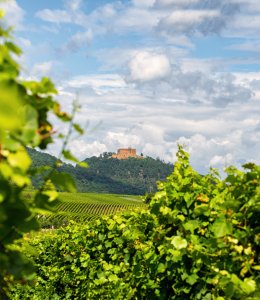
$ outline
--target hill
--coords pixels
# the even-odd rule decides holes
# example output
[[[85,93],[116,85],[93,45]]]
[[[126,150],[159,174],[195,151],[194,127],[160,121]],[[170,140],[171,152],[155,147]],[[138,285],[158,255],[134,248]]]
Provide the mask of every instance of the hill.
[[[93,192],[119,194],[133,194],[140,195],[153,192],[156,190],[156,181],[164,181],[168,175],[172,172],[173,166],[172,164],[166,163],[158,159],[154,159],[150,157],[139,159],[135,158],[131,158],[124,160],[119,160],[115,158],[112,158],[110,153],[104,153],[98,157],[94,156],[84,160],[90,166],[87,169],[65,163],[57,170],[69,173],[75,179],[79,192]],[[32,167],[39,167],[48,165],[53,166],[57,158],[51,155],[28,148],[28,152],[33,162]],[[34,176],[32,179],[34,187],[39,187],[42,179],[38,176]]]

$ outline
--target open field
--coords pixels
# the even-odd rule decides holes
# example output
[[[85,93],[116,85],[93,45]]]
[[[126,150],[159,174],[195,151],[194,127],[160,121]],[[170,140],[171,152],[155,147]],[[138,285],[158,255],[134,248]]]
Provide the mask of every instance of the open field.
[[[60,225],[66,223],[70,220],[79,221],[85,222],[99,217],[105,215],[110,215],[120,211],[127,210],[139,207],[145,206],[141,196],[110,194],[84,193],[60,193],[59,199],[54,207],[54,213],[39,216],[39,219],[43,226]]]

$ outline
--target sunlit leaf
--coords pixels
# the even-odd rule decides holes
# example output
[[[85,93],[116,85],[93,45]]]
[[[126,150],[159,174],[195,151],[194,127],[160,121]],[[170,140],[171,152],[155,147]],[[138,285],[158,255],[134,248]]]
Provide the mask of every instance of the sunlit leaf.
[[[241,283],[241,287],[243,291],[247,294],[249,294],[253,293],[256,289],[256,283],[253,279],[249,278],[245,278],[243,282]]]
[[[183,238],[179,236],[174,236],[171,241],[171,243],[175,248],[179,250],[187,247],[188,244],[186,239]]]
[[[21,97],[19,88],[11,81],[1,81],[0,84],[1,95],[0,96],[0,123],[1,125],[0,130],[13,130],[18,128],[22,126],[22,121],[19,114],[19,110],[22,106],[24,103],[23,98]]]
[[[225,218],[224,217],[220,217],[216,219],[211,228],[212,231],[217,238],[222,237],[226,235],[228,235],[232,233],[232,231],[233,227],[231,222]]]
[[[29,155],[28,154],[25,149],[21,148],[19,151],[12,153],[11,152],[8,156],[8,161],[12,167],[16,167],[22,170],[23,171],[27,171],[31,164],[31,159]]]
[[[68,150],[64,150],[62,153],[65,159],[70,160],[70,161],[78,163],[78,159]]]

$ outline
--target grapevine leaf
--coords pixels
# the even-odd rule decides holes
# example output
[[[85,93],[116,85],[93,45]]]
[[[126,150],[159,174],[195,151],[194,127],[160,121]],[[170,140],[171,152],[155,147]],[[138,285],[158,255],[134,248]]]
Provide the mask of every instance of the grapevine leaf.
[[[21,147],[20,151],[14,152],[16,153],[11,153],[8,157],[8,161],[12,167],[16,167],[21,169],[23,171],[27,171],[31,164],[31,160],[30,157],[26,151],[22,148]]]
[[[73,127],[79,134],[83,135],[84,133],[84,131],[79,124],[74,123],[73,126]]]
[[[222,237],[226,235],[228,235],[232,233],[232,231],[233,227],[231,222],[224,217],[220,217],[216,219],[211,228],[211,230],[217,238]]]
[[[76,193],[76,187],[75,183],[73,179],[69,174],[62,172],[61,173],[55,172],[56,173],[52,174],[51,178],[50,178],[54,185],[63,190],[74,193],[75,191]]]
[[[256,283],[253,279],[249,278],[245,278],[243,282],[242,282],[240,286],[241,286],[241,288],[246,294],[250,294],[254,292],[256,289]]]
[[[183,238],[179,236],[174,236],[171,242],[172,245],[178,250],[182,249],[187,247],[188,243],[187,243],[186,239]]]
[[[64,158],[73,162],[78,163],[78,159],[68,150],[63,150],[62,155],[63,153]]]

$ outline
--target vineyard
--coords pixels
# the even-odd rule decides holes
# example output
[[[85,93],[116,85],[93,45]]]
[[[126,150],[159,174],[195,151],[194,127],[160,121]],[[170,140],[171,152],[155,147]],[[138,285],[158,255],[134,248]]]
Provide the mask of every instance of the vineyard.
[[[65,214],[70,218],[74,215],[88,219],[91,215],[106,214],[122,209],[128,209],[123,212],[89,222],[71,224],[56,230],[47,230],[21,241],[21,252],[34,261],[37,272],[33,282],[18,282],[11,285],[10,300],[29,299],[91,299],[143,300],[147,299],[174,300],[192,299],[203,300],[260,300],[259,257],[259,225],[260,167],[252,163],[244,164],[244,172],[229,166],[227,179],[222,180],[216,171],[202,176],[190,166],[188,154],[180,147],[173,173],[158,186],[158,190],[146,207],[137,197],[127,196],[92,194],[62,194],[56,215]],[[144,206],[135,210],[130,209],[137,206]]]
[[[54,211],[55,212],[43,215],[39,215],[39,220],[43,227],[56,226],[66,224],[71,220],[79,222],[84,222],[92,220],[104,215],[111,215],[117,212],[134,209],[134,208],[141,207],[145,205],[140,196],[120,195],[106,194],[84,193],[60,193],[59,199],[56,203],[54,207]]]

